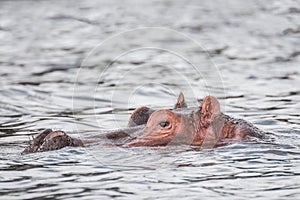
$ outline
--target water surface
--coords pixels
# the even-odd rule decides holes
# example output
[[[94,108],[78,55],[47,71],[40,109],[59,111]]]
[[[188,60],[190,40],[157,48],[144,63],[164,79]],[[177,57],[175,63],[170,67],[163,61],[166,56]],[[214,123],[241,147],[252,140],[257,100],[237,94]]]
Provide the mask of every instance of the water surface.
[[[300,39],[300,7],[297,1],[189,1],[127,1],[95,1],[87,0],[79,2],[67,1],[0,1],[0,123],[0,199],[62,199],[66,198],[87,199],[217,199],[298,199],[300,195],[300,119],[299,115],[300,99]],[[209,94],[217,96],[220,100],[223,111],[232,116],[250,121],[268,133],[270,139],[266,141],[255,140],[212,149],[201,150],[186,146],[172,146],[156,148],[122,148],[111,146],[98,146],[86,148],[65,148],[57,151],[20,155],[30,138],[41,130],[48,128],[64,130],[74,137],[98,134],[107,129],[125,127],[130,114],[135,107],[146,105],[156,108],[172,108],[180,91],[184,91],[189,106],[199,106],[202,99]]]

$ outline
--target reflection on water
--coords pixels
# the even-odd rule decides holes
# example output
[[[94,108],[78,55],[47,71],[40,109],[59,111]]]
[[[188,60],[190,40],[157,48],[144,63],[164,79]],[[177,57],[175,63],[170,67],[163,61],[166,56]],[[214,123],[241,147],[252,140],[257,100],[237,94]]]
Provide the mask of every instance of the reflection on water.
[[[222,198],[291,199],[299,198],[300,146],[299,117],[300,95],[299,6],[296,1],[254,1],[248,2],[200,1],[149,1],[145,2],[97,1],[87,0],[71,4],[67,1],[34,1],[0,1],[0,147],[0,196],[4,199],[31,199],[35,198],[56,199],[71,197],[81,199],[101,198],[136,199]],[[133,108],[144,105],[160,108],[173,106],[179,91],[184,91],[189,105],[196,107],[206,94],[213,94],[221,100],[223,111],[232,116],[248,120],[269,133],[266,141],[255,140],[202,151],[188,146],[149,148],[125,148],[102,146],[83,148],[65,148],[58,151],[20,155],[32,135],[45,128],[61,129],[76,137],[82,137],[86,134],[96,134],[103,130],[126,126],[129,115]],[[166,27],[159,29],[136,29],[142,27]],[[99,43],[107,41],[93,50]],[[192,42],[189,37],[198,43]]]

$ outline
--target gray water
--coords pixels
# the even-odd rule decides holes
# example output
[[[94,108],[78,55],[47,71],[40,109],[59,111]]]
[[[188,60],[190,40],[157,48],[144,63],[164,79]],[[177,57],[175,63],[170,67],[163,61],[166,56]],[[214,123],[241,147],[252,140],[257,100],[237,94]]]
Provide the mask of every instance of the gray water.
[[[300,199],[300,119],[299,115],[300,99],[300,1],[172,1],[86,1],[0,1],[0,148],[0,199],[174,199]],[[135,107],[146,105],[155,108],[172,108],[180,91],[185,92],[187,103],[191,106],[198,106],[206,95],[214,95],[220,100],[223,112],[231,116],[249,121],[268,133],[268,140],[252,140],[212,149],[197,149],[187,146],[125,148],[103,145],[81,148],[68,147],[55,151],[24,155],[20,154],[32,136],[46,128],[65,131],[73,137],[81,138],[99,134],[108,129],[126,127],[128,118]]]

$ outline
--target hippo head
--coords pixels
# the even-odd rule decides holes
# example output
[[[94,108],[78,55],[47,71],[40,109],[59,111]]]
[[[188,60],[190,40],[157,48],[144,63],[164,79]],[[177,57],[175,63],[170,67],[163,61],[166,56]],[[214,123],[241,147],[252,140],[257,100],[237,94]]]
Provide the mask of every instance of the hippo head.
[[[211,96],[207,96],[203,101],[201,107],[193,110],[187,113],[180,109],[169,110],[167,109],[158,110],[152,113],[148,119],[142,135],[134,140],[127,145],[130,146],[160,146],[170,144],[188,144],[201,145],[205,139],[210,137],[212,138],[218,136],[207,136],[215,133],[215,129],[219,133],[222,128],[222,119],[220,124],[215,122],[215,121],[221,113],[220,110],[220,105],[217,99]]]

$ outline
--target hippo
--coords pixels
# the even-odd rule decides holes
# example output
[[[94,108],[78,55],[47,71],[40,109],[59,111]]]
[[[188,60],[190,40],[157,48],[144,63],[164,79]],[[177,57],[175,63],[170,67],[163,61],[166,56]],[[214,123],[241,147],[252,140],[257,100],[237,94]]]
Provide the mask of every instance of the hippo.
[[[200,107],[192,108],[188,108],[184,98],[183,93],[180,93],[177,101],[173,109],[162,109],[156,110],[146,107],[136,108],[130,116],[127,128],[112,131],[84,140],[70,137],[64,131],[53,131],[50,129],[46,129],[31,141],[30,145],[22,152],[23,154],[30,153],[47,151],[60,149],[67,146],[79,147],[96,143],[95,140],[104,139],[108,140],[112,144],[124,147],[155,146],[178,145],[182,144],[186,145],[199,146],[209,148],[221,146],[240,141],[245,140],[251,137],[264,138],[264,132],[245,120],[233,118],[221,112],[220,104],[216,97],[212,96],[206,96],[203,101]]]

